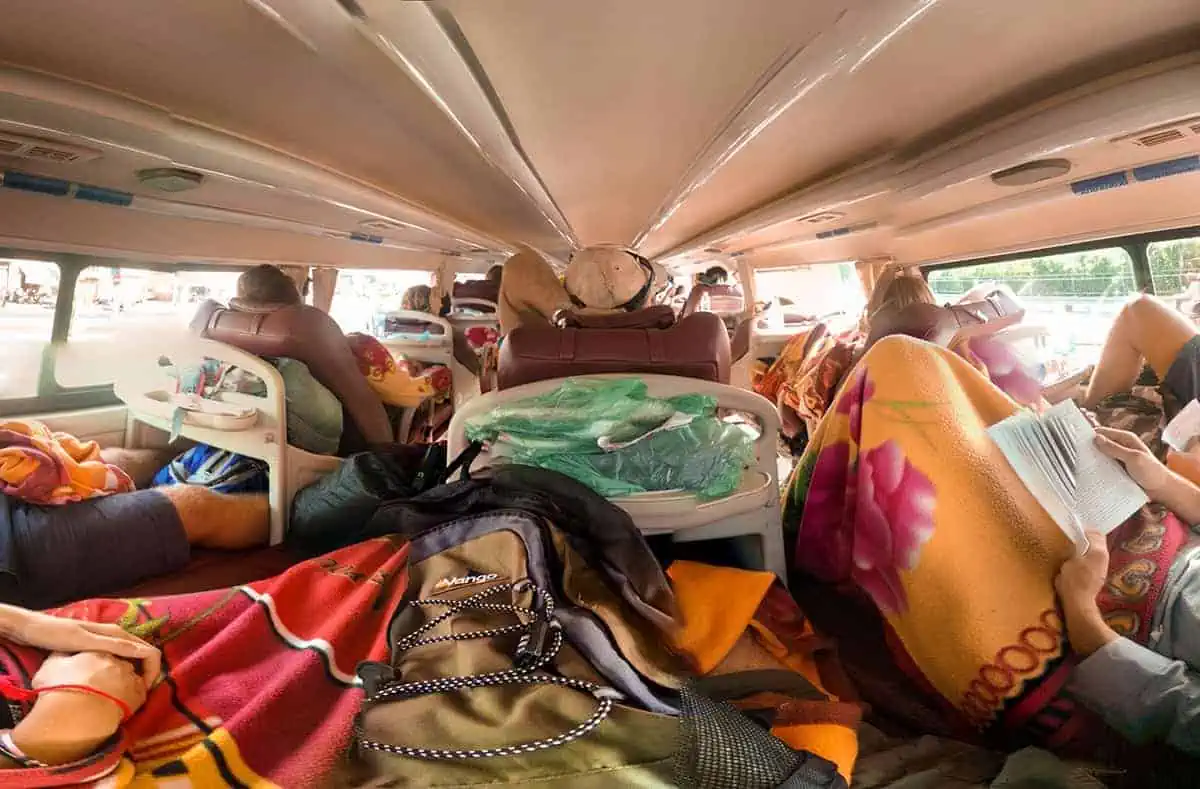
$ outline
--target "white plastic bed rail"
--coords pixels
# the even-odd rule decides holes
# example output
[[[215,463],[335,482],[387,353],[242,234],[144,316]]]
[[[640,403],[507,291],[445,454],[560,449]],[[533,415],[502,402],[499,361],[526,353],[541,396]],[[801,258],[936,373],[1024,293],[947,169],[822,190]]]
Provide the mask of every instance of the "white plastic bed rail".
[[[646,382],[650,396],[663,397],[692,393],[716,397],[719,407],[746,412],[755,416],[762,431],[755,443],[755,461],[744,471],[742,483],[731,496],[703,503],[693,495],[680,492],[655,492],[610,499],[629,514],[644,534],[671,534],[674,540],[682,542],[751,535],[759,539],[763,567],[775,573],[785,584],[787,578],[782,529],[776,439],[779,428],[778,412],[769,401],[757,394],[731,386],[675,376],[655,375],[600,374],[577,377],[587,379],[639,378]],[[450,425],[448,444],[448,455],[455,458],[468,444],[465,433],[466,421],[506,403],[546,393],[560,386],[564,379],[550,379],[480,396],[456,411]],[[491,459],[485,451],[475,463],[473,469],[488,467]]]
[[[185,424],[180,431],[180,437],[265,461],[269,472],[270,545],[279,544],[286,533],[292,499],[299,489],[337,468],[341,458],[310,453],[287,444],[286,404],[282,377],[276,368],[264,360],[230,345],[196,337],[173,337],[169,342],[142,344],[126,363],[114,387],[116,394],[128,407],[125,441],[126,447],[165,446],[165,435],[146,435],[138,423],[153,428],[156,433],[171,433],[174,406],[148,396],[155,391],[174,392],[176,384],[158,364],[159,356],[165,356],[176,366],[196,364],[207,357],[234,365],[261,378],[266,386],[266,397],[229,392],[221,395],[223,401],[258,409],[257,424],[244,430],[224,430]]]

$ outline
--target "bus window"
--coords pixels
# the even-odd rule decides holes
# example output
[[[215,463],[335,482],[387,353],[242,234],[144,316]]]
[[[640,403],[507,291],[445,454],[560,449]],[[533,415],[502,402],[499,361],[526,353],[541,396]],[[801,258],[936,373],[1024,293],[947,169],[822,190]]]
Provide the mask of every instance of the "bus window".
[[[68,341],[57,350],[55,378],[60,387],[71,388],[109,384],[115,380],[123,353],[140,338],[158,332],[185,329],[201,302],[211,298],[225,303],[235,294],[238,271],[186,271],[164,272],[128,267],[91,266],[82,270],[77,277]]]
[[[0,368],[0,399],[24,398],[36,396],[42,351],[51,338],[54,318],[54,309],[60,282],[60,270],[57,263],[22,259],[0,259],[0,335],[3,339],[4,363]]]
[[[1149,243],[1146,250],[1155,294],[1192,319],[1200,318],[1200,237]]]
[[[757,297],[760,301],[772,300],[772,304],[767,316],[769,325],[784,324],[807,318],[814,318],[839,313],[855,316],[861,311],[866,301],[860,279],[850,263],[831,263],[789,268],[758,270],[754,274]]]
[[[330,310],[330,314],[345,333],[355,332],[372,333],[378,316],[387,312],[401,309],[401,298],[408,288],[419,285],[432,286],[432,273],[427,271],[363,270],[341,269],[339,273]]]
[[[976,285],[992,282],[1009,285],[1027,311],[1024,324],[1041,326],[1049,330],[1044,351],[1048,377],[1096,363],[1108,331],[1124,303],[1137,292],[1131,261],[1127,252],[1119,247],[1075,253],[1051,255],[1002,262],[942,268],[929,272],[928,281],[939,302],[953,302]]]

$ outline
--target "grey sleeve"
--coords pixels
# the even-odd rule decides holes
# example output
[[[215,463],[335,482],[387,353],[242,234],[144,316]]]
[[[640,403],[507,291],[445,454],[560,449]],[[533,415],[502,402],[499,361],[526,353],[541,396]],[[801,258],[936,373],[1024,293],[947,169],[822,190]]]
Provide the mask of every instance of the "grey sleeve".
[[[1069,692],[1088,707],[1102,716],[1107,723],[1135,743],[1156,741],[1168,743],[1189,754],[1200,755],[1200,674],[1181,661],[1169,659],[1127,639],[1119,638],[1087,657],[1075,670],[1068,688]]]

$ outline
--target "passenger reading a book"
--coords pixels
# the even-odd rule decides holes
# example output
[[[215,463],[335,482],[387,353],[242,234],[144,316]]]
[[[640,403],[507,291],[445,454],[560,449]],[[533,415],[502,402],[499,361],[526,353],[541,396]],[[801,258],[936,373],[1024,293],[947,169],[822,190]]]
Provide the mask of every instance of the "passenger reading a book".
[[[1118,317],[1081,401],[1097,410],[1095,430],[1072,402],[1026,410],[977,354],[964,354],[905,336],[881,338],[849,369],[789,483],[784,508],[784,530],[792,544],[796,574],[793,587],[803,608],[838,640],[843,660],[865,672],[878,670],[879,641],[863,640],[861,632],[886,632],[893,666],[914,667],[920,682],[899,671],[883,692],[865,699],[880,710],[914,722],[912,704],[898,701],[902,691],[929,700],[922,714],[939,716],[948,730],[966,725],[1007,737],[1014,733],[1055,749],[1106,742],[1164,743],[1200,756],[1200,541],[1192,527],[1200,522],[1200,487],[1172,468],[1188,469],[1151,451],[1164,421],[1160,408],[1149,430],[1139,425],[1147,400],[1134,409],[1129,391],[1146,362],[1159,379],[1169,415],[1200,392],[1200,344],[1195,327],[1150,297],[1138,297]],[[1012,453],[1005,423],[1023,422],[1020,456]],[[861,599],[872,623],[844,614]],[[1027,483],[1038,475],[1058,475],[1048,488]],[[1118,474],[1098,486],[1093,474]]]

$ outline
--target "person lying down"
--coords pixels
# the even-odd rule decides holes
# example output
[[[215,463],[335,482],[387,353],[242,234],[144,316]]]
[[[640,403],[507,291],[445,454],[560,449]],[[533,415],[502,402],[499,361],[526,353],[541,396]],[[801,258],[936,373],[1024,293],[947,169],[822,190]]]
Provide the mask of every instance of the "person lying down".
[[[101,449],[92,442],[79,442],[63,434],[51,434],[39,422],[0,422],[0,444],[10,461],[23,449],[38,449],[21,462],[0,464],[0,602],[42,608],[69,600],[117,591],[150,577],[180,570],[191,560],[191,546],[236,550],[266,544],[270,514],[266,494],[224,494],[191,484],[139,490],[175,451]]]
[[[1190,525],[1200,522],[1200,488],[1169,471],[1131,434],[1101,428],[1098,448],[1120,461],[1159,507],[1143,510],[1105,538],[1092,534],[1093,549],[1076,560],[1071,542],[1032,497],[985,430],[1016,411],[1019,406],[962,357],[927,343],[896,335],[877,342],[850,373],[789,482],[783,521],[796,570],[870,599],[894,637],[890,644],[898,665],[910,665],[951,710],[952,725],[996,734],[1016,731],[1060,750],[1105,736],[1104,724],[1136,742],[1164,741],[1194,755],[1200,753],[1200,556]]]

